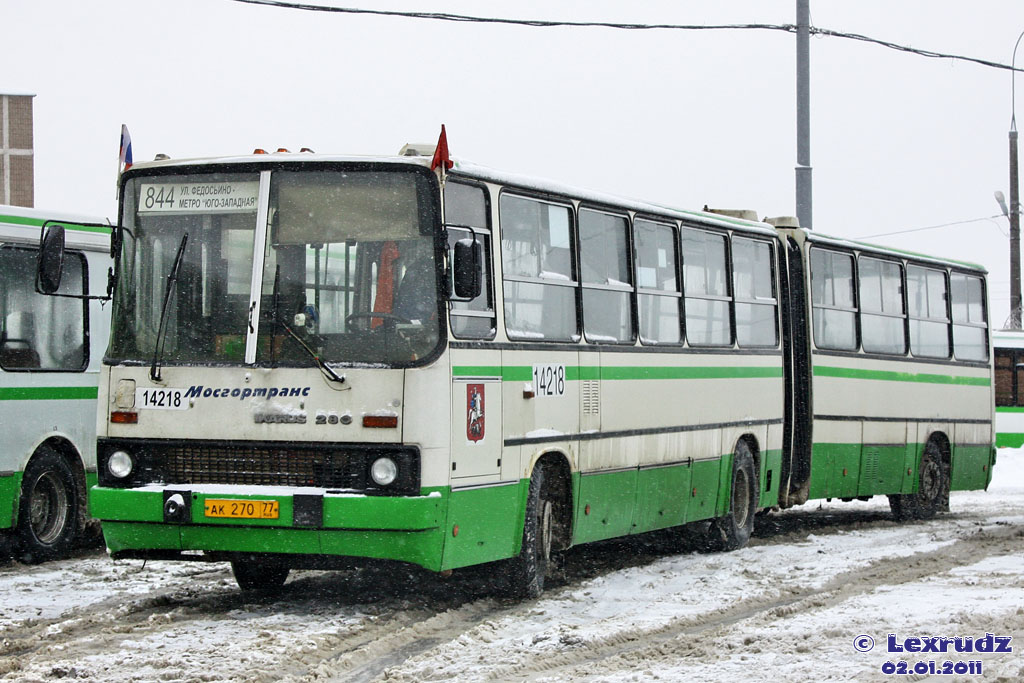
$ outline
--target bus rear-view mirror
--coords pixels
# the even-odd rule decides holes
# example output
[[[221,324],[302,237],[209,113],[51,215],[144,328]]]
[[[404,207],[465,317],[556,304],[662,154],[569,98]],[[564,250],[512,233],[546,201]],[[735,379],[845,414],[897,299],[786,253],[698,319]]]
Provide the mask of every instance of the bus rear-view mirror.
[[[475,240],[467,238],[456,241],[454,245],[453,268],[453,287],[455,298],[459,300],[472,300],[481,294],[481,283],[479,249]]]
[[[65,229],[62,225],[52,224],[46,224],[43,229],[37,263],[36,289],[41,294],[55,294],[60,286],[64,261],[65,243]]]

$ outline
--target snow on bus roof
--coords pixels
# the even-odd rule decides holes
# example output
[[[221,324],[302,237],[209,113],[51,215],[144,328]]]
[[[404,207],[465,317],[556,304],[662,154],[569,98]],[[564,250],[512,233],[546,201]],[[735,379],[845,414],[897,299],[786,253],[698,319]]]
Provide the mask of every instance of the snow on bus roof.
[[[475,179],[560,196],[607,207],[616,207],[648,215],[683,220],[693,220],[721,227],[738,228],[773,236],[777,235],[775,229],[764,222],[747,220],[699,210],[688,210],[603,192],[590,190],[533,176],[502,171],[453,157],[454,165],[451,176]],[[375,163],[429,167],[432,158],[423,156],[368,156],[298,153],[291,152],[187,159],[173,159],[135,163],[131,169],[168,168],[183,166],[244,165],[248,164],[261,165],[284,162],[347,163]]]
[[[808,240],[812,242],[862,251],[870,251],[882,254],[887,254],[906,258],[913,261],[972,270],[984,273],[988,272],[984,266],[974,263],[939,257],[850,239],[831,236],[807,229],[802,229]]]

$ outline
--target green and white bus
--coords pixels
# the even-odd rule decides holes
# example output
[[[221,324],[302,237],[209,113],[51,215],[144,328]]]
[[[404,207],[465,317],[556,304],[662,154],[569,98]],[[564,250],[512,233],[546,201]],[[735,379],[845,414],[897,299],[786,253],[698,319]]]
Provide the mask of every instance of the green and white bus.
[[[1019,448],[1024,445],[1024,332],[1011,330],[993,330],[995,398],[995,413],[996,447]]]
[[[993,402],[984,270],[978,266],[882,249],[721,213],[682,211],[457,163],[449,170],[412,150],[395,157],[363,158],[292,153],[136,164],[124,174],[111,340],[100,379],[99,480],[90,501],[113,557],[230,561],[242,589],[282,585],[290,568],[372,559],[407,562],[437,571],[504,560],[516,594],[538,595],[552,553],[586,542],[701,522],[712,545],[729,550],[746,544],[759,509],[794,506],[810,499],[889,496],[898,518],[929,517],[945,506],[950,489],[984,488],[991,478]]]
[[[106,282],[110,264],[110,226],[100,219],[4,205],[0,207],[0,431],[0,532],[12,538],[17,556],[26,561],[38,561],[63,556],[73,547],[86,525],[86,489],[96,483],[96,400],[101,356],[107,345],[110,310],[93,301],[37,293],[35,286],[40,228],[46,224],[64,226],[67,236],[63,282],[58,293],[82,296],[88,293],[90,282]]]

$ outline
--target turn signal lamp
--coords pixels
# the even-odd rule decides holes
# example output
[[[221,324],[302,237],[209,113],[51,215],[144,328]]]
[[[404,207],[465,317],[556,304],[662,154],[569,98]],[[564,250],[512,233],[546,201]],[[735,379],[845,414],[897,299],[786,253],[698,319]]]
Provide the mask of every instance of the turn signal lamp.
[[[116,424],[137,424],[138,420],[138,413],[134,411],[112,411],[110,414],[110,422]]]
[[[397,428],[398,422],[398,417],[394,415],[365,415],[363,418],[363,427],[370,428]]]

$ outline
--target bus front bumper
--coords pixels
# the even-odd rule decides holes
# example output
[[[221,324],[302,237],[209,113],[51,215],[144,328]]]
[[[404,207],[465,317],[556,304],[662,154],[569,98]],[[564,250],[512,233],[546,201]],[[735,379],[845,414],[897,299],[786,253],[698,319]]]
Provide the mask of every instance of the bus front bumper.
[[[90,491],[90,514],[101,521],[106,545],[112,557],[179,557],[183,559],[202,559],[205,553],[217,558],[232,554],[273,554],[370,558],[408,562],[439,571],[444,540],[442,528],[447,503],[446,490],[425,491],[419,496],[371,496],[344,493],[332,494],[316,489],[283,490],[279,487],[231,487],[231,492],[214,486],[149,486],[132,490],[95,486]],[[207,516],[208,508],[224,507],[207,501],[253,502],[262,509],[265,502],[276,502],[276,518],[244,519]],[[168,505],[168,501],[176,495],[184,505]]]

